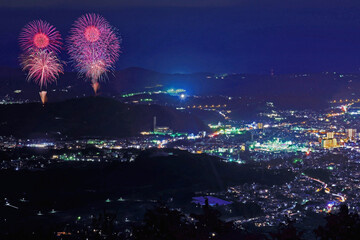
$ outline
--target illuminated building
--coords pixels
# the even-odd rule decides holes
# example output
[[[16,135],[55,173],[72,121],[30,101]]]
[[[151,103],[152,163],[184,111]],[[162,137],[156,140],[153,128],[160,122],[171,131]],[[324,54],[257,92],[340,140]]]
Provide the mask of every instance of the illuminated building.
[[[334,138],[334,132],[327,132],[327,136],[323,139],[322,138],[321,145],[324,148],[330,149],[331,148],[335,148],[339,146],[337,142],[337,140],[338,139]]]
[[[356,134],[357,130],[355,129],[346,129],[346,134],[348,139],[350,140],[354,140],[356,138]]]
[[[263,129],[263,123],[258,123],[257,126],[258,129]]]
[[[168,134],[172,133],[172,130],[168,127],[165,126],[161,127],[157,127],[156,116],[154,116],[153,123],[153,129],[154,133],[157,133]]]
[[[323,139],[321,143],[323,148],[333,148],[338,147],[337,140],[334,138],[330,139]]]
[[[327,137],[325,138],[330,139],[334,138],[334,132],[327,132]]]
[[[168,127],[156,127],[156,131],[154,132],[161,133],[172,133],[172,130]]]

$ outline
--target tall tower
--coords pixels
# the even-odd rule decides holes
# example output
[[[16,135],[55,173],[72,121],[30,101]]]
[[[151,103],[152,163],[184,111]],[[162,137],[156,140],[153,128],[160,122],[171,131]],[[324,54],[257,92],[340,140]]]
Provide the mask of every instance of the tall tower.
[[[153,130],[155,133],[156,129],[156,116],[154,116],[153,121]]]

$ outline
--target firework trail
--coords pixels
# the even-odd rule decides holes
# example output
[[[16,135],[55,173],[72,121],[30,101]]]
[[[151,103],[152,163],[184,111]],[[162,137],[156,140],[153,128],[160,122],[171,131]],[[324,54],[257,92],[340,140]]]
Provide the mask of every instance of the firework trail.
[[[114,65],[120,54],[120,42],[115,32],[114,28],[110,26],[108,22],[101,16],[96,14],[85,14],[76,20],[70,32],[70,36],[68,39],[68,51],[71,60],[75,68],[81,76],[91,80],[95,92],[95,94],[99,86],[98,80],[99,81],[103,80],[106,76],[106,74],[114,69]]]
[[[56,82],[56,80],[59,76],[59,74],[64,72],[63,66],[61,62],[58,58],[55,53],[45,50],[39,50],[37,51],[31,51],[30,50],[31,54],[25,54],[21,56],[21,65],[23,71],[28,71],[27,80],[30,81],[32,80],[40,86],[41,89],[44,85],[46,87],[48,83]]]
[[[27,24],[22,30],[19,37],[20,47],[25,51],[33,50],[31,51],[42,50],[46,50],[56,52],[60,52],[61,42],[61,36],[59,32],[53,26],[46,22],[41,20],[36,20]]]

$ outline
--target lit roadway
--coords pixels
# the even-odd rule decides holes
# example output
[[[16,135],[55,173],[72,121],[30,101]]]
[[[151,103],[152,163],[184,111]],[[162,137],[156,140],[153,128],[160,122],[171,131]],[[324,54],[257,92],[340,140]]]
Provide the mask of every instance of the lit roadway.
[[[344,195],[334,193],[330,193],[330,189],[326,183],[318,179],[310,177],[306,175],[303,175],[307,178],[311,180],[315,181],[319,183],[324,187],[321,188],[316,190],[316,192],[318,192],[322,190],[323,188],[325,192],[325,193],[330,194],[333,196],[337,197],[340,202],[344,202],[346,201],[346,197],[342,196]]]

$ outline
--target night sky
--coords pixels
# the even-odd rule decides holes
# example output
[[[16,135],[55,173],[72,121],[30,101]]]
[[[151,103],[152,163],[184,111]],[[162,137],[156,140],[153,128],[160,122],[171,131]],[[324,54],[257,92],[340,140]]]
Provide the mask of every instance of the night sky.
[[[135,0],[131,1],[89,0],[72,1],[26,0],[0,0],[0,66],[17,67],[19,50],[17,38],[22,27],[29,21],[40,18],[49,22],[58,28],[65,39],[74,20],[82,14],[89,12],[100,13],[116,27],[123,40],[123,53],[117,63],[117,69],[136,66],[168,73],[214,72],[219,73],[227,72],[268,74],[272,68],[277,73],[292,73],[330,71],[349,72],[358,72],[360,67],[360,1],[341,1],[337,4],[330,1],[301,1],[209,0]],[[67,56],[64,52],[61,56],[63,60],[68,60]]]

